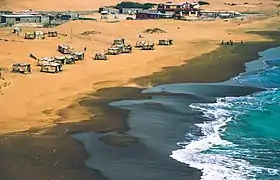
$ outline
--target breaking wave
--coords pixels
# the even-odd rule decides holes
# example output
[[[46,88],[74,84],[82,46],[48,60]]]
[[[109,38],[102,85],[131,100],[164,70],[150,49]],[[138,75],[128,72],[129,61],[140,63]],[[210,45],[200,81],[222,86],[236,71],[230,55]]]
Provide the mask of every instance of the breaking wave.
[[[202,112],[206,122],[193,125],[201,129],[202,136],[197,136],[191,131],[187,133],[185,137],[186,141],[178,143],[179,149],[172,152],[171,157],[176,160],[203,171],[201,179],[206,180],[216,180],[225,179],[229,180],[254,179],[280,179],[280,152],[279,148],[280,142],[280,134],[279,130],[280,124],[280,89],[280,59],[265,60],[266,67],[246,73],[244,73],[233,79],[234,82],[251,87],[266,88],[266,91],[255,93],[247,96],[239,97],[233,97],[217,98],[215,103],[196,103],[189,106],[194,110]]]

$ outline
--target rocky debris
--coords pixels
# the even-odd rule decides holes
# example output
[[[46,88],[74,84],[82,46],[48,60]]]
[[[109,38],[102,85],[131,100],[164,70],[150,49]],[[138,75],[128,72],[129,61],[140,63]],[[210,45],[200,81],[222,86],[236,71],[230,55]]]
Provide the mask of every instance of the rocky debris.
[[[57,34],[65,37],[69,36],[68,35],[63,33],[59,33]]]
[[[10,41],[8,39],[4,38],[0,38],[0,40],[5,41]]]
[[[86,31],[80,34],[81,35],[90,35],[101,34],[101,32],[95,31]]]
[[[142,32],[145,33],[153,34],[156,33],[165,33],[167,32],[159,28],[154,28],[152,29],[147,29],[144,31]]]
[[[59,161],[53,161],[52,166],[54,169],[59,163]]]

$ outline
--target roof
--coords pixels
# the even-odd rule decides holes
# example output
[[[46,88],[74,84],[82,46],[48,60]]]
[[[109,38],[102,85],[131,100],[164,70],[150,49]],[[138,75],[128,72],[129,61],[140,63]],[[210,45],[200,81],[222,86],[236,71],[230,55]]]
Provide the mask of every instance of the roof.
[[[59,60],[64,59],[65,59],[65,56],[55,56],[55,59]]]
[[[85,53],[81,52],[74,52],[75,55],[83,55]]]
[[[44,66],[56,66],[60,65],[60,63],[52,62],[46,62],[41,64]]]
[[[167,2],[167,3],[164,4],[167,5],[174,5],[172,6],[177,5],[183,5],[187,4],[187,2],[175,3],[171,2]]]
[[[20,10],[22,11],[13,12],[13,14],[26,14],[33,15],[40,14],[38,12],[30,10]]]
[[[73,58],[73,56],[71,55],[65,55],[65,58]]]
[[[49,57],[44,57],[39,60],[46,61],[53,61],[53,58]]]
[[[139,12],[136,14],[145,14],[158,15],[169,15],[167,14],[166,14],[158,12],[159,13],[151,12],[146,12],[142,11],[144,12]]]
[[[129,9],[134,10],[142,10],[144,8],[131,8],[123,7],[120,9],[131,10]]]
[[[12,65],[17,66],[22,66],[20,65],[27,66],[31,64],[28,63],[18,62],[20,63],[15,63]]]
[[[33,17],[36,18],[34,17],[38,17],[41,15],[33,15],[19,14],[4,14],[0,16],[8,18],[24,17],[31,17],[29,18]]]
[[[103,10],[105,11],[101,11],[101,14],[108,14],[110,12]]]
[[[68,45],[64,44],[60,44],[59,47],[64,48],[72,48]]]

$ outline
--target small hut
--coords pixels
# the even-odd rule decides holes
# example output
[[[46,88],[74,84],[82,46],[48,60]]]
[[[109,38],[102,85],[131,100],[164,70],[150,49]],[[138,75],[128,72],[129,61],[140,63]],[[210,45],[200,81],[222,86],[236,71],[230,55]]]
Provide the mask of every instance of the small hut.
[[[119,38],[114,40],[112,45],[120,45],[124,44],[125,40],[123,38]]]
[[[50,57],[51,58],[47,57],[43,57],[45,58],[40,58],[36,61],[38,61],[37,66],[42,66],[42,65],[47,63],[54,62],[55,59]]]
[[[15,27],[13,30],[14,35],[15,34],[18,34],[22,32],[22,28],[18,27]]]
[[[118,47],[110,47],[108,50],[107,54],[110,55],[117,55],[121,53],[121,49]]]
[[[74,52],[70,54],[74,57],[75,60],[84,60],[84,52]]]
[[[57,50],[61,53],[64,54],[69,54],[73,52],[73,48],[67,45],[63,44],[61,45],[59,45]]]
[[[58,36],[58,32],[56,31],[48,31],[48,37],[57,37]]]
[[[45,39],[45,36],[43,31],[35,31],[34,34],[36,39]]]
[[[107,60],[107,58],[106,54],[102,53],[97,53],[95,56],[94,60]]]
[[[35,33],[33,32],[26,32],[25,35],[25,37],[23,38],[28,39],[35,39]]]
[[[129,44],[124,44],[124,46],[122,48],[122,53],[131,53],[132,51],[132,46]]]
[[[75,62],[75,57],[71,55],[65,55],[65,59],[67,64],[74,64]]]
[[[154,43],[145,43],[142,48],[142,50],[154,50]]]
[[[50,62],[52,63],[48,63],[42,64],[41,68],[41,72],[53,73],[57,73],[62,71],[62,65],[60,63]]]
[[[138,42],[137,40],[135,47],[138,48],[142,48],[145,43],[147,43],[147,41],[143,40],[139,40]]]
[[[31,73],[31,65],[27,63],[16,63],[12,65],[12,72],[17,73],[22,73],[24,74]]]
[[[55,56],[54,58],[54,62],[59,63],[63,65],[67,64],[66,63],[66,59],[65,56]]]
[[[161,39],[163,40],[159,40],[159,44],[157,45],[165,45],[166,46],[173,45],[173,40],[169,39]]]

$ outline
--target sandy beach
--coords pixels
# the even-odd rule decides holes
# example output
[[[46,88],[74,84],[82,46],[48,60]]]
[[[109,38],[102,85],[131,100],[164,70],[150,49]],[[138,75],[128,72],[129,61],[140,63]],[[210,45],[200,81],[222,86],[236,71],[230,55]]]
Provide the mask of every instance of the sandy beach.
[[[139,93],[141,89],[164,83],[197,82],[205,82],[222,81],[244,71],[244,62],[255,59],[258,51],[279,45],[278,33],[279,17],[272,17],[265,19],[250,19],[242,21],[233,21],[225,22],[221,20],[210,22],[193,22],[169,20],[157,20],[123,21],[115,23],[80,21],[72,21],[53,29],[69,36],[42,40],[25,40],[22,33],[19,37],[14,35],[11,28],[0,28],[0,37],[9,40],[0,42],[0,68],[4,69],[3,78],[0,82],[0,113],[1,153],[0,179],[6,180],[27,179],[80,179],[102,179],[101,173],[86,168],[84,162],[87,156],[82,146],[68,135],[78,132],[100,132],[117,130],[122,131],[127,128],[125,120],[127,111],[112,108],[107,106],[108,102],[124,99],[138,99],[146,96]],[[38,57],[59,55],[56,46],[62,43],[71,44],[75,49],[82,50],[87,47],[85,60],[74,65],[65,67],[63,72],[58,74],[51,74],[41,73],[34,59],[29,58],[30,52]],[[173,39],[175,44],[169,47],[156,47],[155,51],[149,51],[133,50],[133,54],[125,54],[117,56],[110,56],[108,61],[96,61],[92,59],[95,53],[106,50],[115,38],[123,37],[128,42],[134,45],[141,33],[145,39],[156,42],[163,37]],[[32,65],[32,74],[24,75],[10,73],[11,65],[16,62],[26,62]],[[232,40],[237,43],[244,40],[244,44],[215,50],[219,47],[222,40]],[[142,33],[149,28],[160,28],[167,33],[149,34]],[[16,6],[11,2],[7,1],[7,6],[16,9],[26,9],[25,0]],[[80,35],[86,31],[95,31],[100,33],[92,35]],[[79,9],[89,8],[87,1],[76,8]],[[104,4],[100,2],[92,5],[92,9]],[[39,9],[45,2],[41,4],[34,4],[34,8]],[[52,8],[52,5],[46,5],[45,9]],[[272,5],[265,5],[264,11]],[[256,33],[246,33],[252,30]],[[50,29],[41,29],[45,32]],[[105,4],[116,3],[112,1]],[[26,31],[35,29],[23,29]],[[69,37],[72,30],[72,38]],[[114,117],[114,122],[110,121]]]
[[[5,41],[1,43],[1,55],[0,59],[2,68],[10,69],[12,63],[19,62],[24,62],[31,63],[33,70],[32,74],[25,76],[9,73],[4,73],[4,77],[9,86],[1,89],[2,96],[0,100],[2,123],[1,132],[6,133],[18,131],[24,131],[38,126],[43,127],[51,126],[58,117],[55,112],[58,109],[68,106],[72,102],[83,94],[102,88],[116,86],[135,86],[129,80],[139,77],[150,75],[154,72],[160,71],[164,67],[182,65],[186,59],[190,59],[203,53],[207,53],[217,48],[222,40],[232,40],[238,43],[241,41],[265,41],[264,37],[254,34],[246,34],[243,30],[248,29],[259,28],[274,20],[273,19],[262,21],[256,21],[249,23],[240,24],[238,30],[234,28],[241,22],[226,22],[222,21],[206,22],[185,22],[169,20],[147,21],[123,21],[117,24],[113,24],[102,22],[92,22],[74,21],[57,27],[58,31],[65,34],[70,34],[71,28],[73,33],[72,44],[69,37],[62,37],[58,39],[37,40],[31,41],[25,40],[21,37],[14,36],[10,29],[1,29],[3,34],[10,42]],[[66,66],[64,72],[56,75],[41,73],[36,65],[37,61],[28,57],[30,53],[40,57],[59,55],[59,52],[55,51],[60,43],[70,43],[75,49],[82,50],[87,46],[86,58],[84,62],[79,62],[74,66]],[[159,39],[164,38],[168,38],[172,39],[176,42],[174,46],[170,47],[159,47],[154,51],[145,52],[136,49],[133,53],[110,57],[110,61],[92,61],[93,54],[105,50],[115,38],[121,37],[125,38],[128,43],[134,44],[138,39],[138,34],[144,35],[145,39],[155,42]],[[155,27],[162,29],[168,33],[152,34],[143,34],[142,31]],[[100,34],[85,36],[79,34],[89,30],[94,30],[102,33]],[[48,111],[47,115],[44,115],[43,111]],[[17,106],[17,113],[13,113]],[[66,122],[72,122],[71,119]]]

